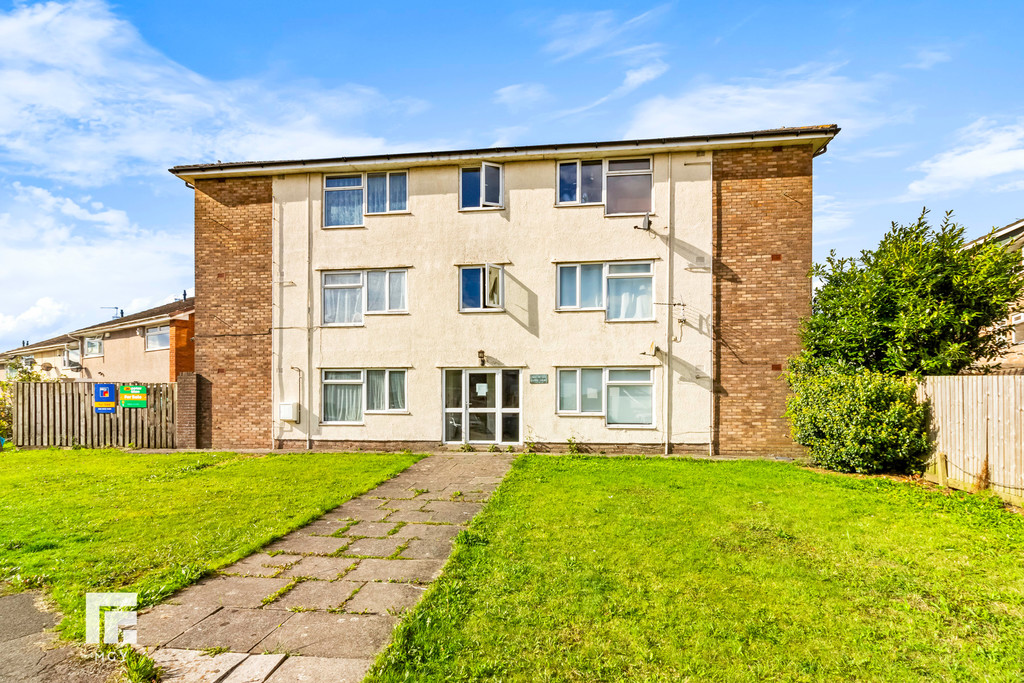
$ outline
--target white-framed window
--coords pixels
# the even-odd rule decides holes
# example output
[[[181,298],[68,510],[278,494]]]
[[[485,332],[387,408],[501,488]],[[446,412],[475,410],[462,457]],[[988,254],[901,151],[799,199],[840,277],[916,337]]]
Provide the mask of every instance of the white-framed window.
[[[80,366],[81,356],[81,352],[79,348],[65,348],[62,355],[62,360],[64,368],[71,368]]]
[[[605,215],[629,215],[650,213],[653,209],[653,184],[652,159],[648,157],[631,159],[578,160],[559,162],[557,166],[558,184],[557,205],[572,205],[605,204]]]
[[[324,369],[322,373],[322,393],[321,422],[331,424],[362,424],[364,414],[385,413],[407,413],[407,402],[406,369]]]
[[[104,356],[103,343],[103,339],[100,335],[96,337],[86,337],[84,341],[85,349],[85,353],[84,355],[86,358]]]
[[[364,215],[369,215],[406,212],[408,208],[408,171],[403,171],[384,172],[325,176],[324,185],[324,227],[362,227]]]
[[[503,182],[503,165],[483,161],[479,166],[465,167],[460,169],[460,177],[459,206],[460,210],[464,209],[485,208],[499,208],[503,206],[504,187]]]
[[[557,269],[556,297],[557,309],[561,311],[578,310],[605,310],[607,321],[653,321],[653,261],[641,262],[618,262],[558,264]]]
[[[606,425],[612,427],[650,427],[654,425],[654,402],[653,371],[649,368],[560,368],[558,374],[557,413],[561,415],[604,415]]]
[[[170,328],[168,324],[161,326],[155,326],[146,328],[145,332],[146,342],[146,351],[166,349],[170,349]]]
[[[362,325],[364,315],[404,313],[408,312],[407,293],[407,269],[381,269],[369,270],[324,272],[322,276],[323,304],[323,325]]]
[[[463,266],[459,267],[460,311],[465,312],[496,311],[504,310],[504,267],[499,265],[486,264],[477,266]]]

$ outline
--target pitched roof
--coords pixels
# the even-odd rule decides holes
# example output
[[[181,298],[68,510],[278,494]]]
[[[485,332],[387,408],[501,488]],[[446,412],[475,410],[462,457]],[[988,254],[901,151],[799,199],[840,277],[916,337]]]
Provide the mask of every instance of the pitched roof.
[[[33,351],[78,342],[83,333],[128,325],[135,322],[147,319],[186,313],[194,310],[195,297],[191,297],[173,302],[83,328],[26,346],[13,349],[0,353],[0,357],[10,357],[24,355]]]

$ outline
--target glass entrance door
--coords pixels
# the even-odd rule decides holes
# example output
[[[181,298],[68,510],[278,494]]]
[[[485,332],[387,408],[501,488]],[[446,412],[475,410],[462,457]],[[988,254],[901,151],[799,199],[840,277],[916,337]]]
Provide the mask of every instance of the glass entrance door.
[[[521,442],[520,427],[520,370],[468,369],[466,370],[444,370],[444,441],[450,443],[517,443]]]

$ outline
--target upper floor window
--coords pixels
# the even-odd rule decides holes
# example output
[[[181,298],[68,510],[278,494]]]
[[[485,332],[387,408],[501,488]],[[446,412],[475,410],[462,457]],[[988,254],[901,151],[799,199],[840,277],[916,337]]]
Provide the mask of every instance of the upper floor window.
[[[103,348],[103,337],[88,337],[84,339],[85,349],[85,358],[103,356],[104,353]]]
[[[81,356],[81,352],[79,348],[65,348],[63,354],[63,366],[67,368],[73,368],[80,365]]]
[[[482,162],[479,166],[460,168],[460,209],[466,209],[492,207],[502,207],[503,189],[503,166],[487,162]]]
[[[373,173],[330,176],[325,177],[324,200],[324,227],[345,227],[362,226],[364,214],[377,214],[408,211],[408,174],[406,171]]]
[[[581,160],[558,163],[558,205],[605,204],[605,215],[648,213],[652,211],[652,198],[653,186],[652,163],[650,158],[633,159]]]
[[[559,310],[605,310],[607,321],[653,320],[653,262],[628,263],[622,262],[602,263],[558,264],[557,301]]]
[[[163,325],[146,328],[146,350],[157,350],[170,348],[170,334],[168,325]]]
[[[362,325],[364,314],[407,313],[407,271],[403,269],[388,270],[346,271],[323,273],[323,323],[327,325]]]
[[[498,311],[503,309],[504,303],[504,267],[497,265],[488,264],[479,266],[465,266],[460,268],[460,311]]]

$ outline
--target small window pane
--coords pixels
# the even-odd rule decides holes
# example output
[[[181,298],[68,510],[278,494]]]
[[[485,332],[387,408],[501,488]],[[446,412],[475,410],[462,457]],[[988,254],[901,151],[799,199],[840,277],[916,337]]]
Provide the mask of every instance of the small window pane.
[[[495,441],[495,427],[496,417],[494,413],[470,413],[468,418],[469,422],[469,441]]]
[[[389,293],[390,299],[389,306],[389,310],[396,311],[403,311],[407,310],[406,297],[406,271],[394,271],[389,274]]]
[[[559,384],[559,411],[575,412],[577,409],[577,370],[560,370],[558,374]]]
[[[165,349],[170,347],[170,338],[168,326],[153,327],[146,330],[146,348],[149,350]]]
[[[502,408],[511,409],[519,408],[519,370],[502,370]]]
[[[559,165],[559,202],[577,202],[577,179],[578,171],[576,162],[564,163]]]
[[[608,176],[607,185],[608,196],[606,208],[608,214],[639,213],[646,213],[651,211],[651,198],[652,178],[650,174],[636,175]]]
[[[482,308],[482,268],[463,268],[461,271],[461,305],[463,309],[477,309]]]
[[[511,414],[503,414],[502,419],[502,436],[501,441],[506,443],[519,441],[519,413],[513,413]]]
[[[651,264],[647,263],[643,263],[639,264],[609,264],[609,275],[625,274],[644,273],[649,274],[651,271]]]
[[[389,203],[389,211],[403,211],[407,210],[407,174],[404,172],[390,174]]]
[[[462,408],[462,371],[458,370],[449,370],[445,372],[445,408]]]
[[[361,176],[349,176],[347,177],[330,177],[326,179],[326,187],[330,188],[341,187],[357,187],[361,186]]]
[[[325,381],[351,381],[362,382],[362,376],[360,371],[345,371],[329,370],[324,372],[324,377]]]
[[[559,266],[559,307],[576,307],[578,303],[577,290],[577,266]]]
[[[355,272],[357,273],[331,273],[325,274],[324,281],[326,285],[361,285],[361,273]]]
[[[461,180],[461,191],[460,208],[466,208],[481,207],[480,182],[480,168],[467,168],[461,170],[462,175]]]
[[[582,162],[581,167],[581,173],[580,202],[585,203],[598,203],[602,202],[602,161],[593,161],[591,162]]]
[[[603,268],[602,264],[585,264],[581,266],[581,289],[580,306],[584,308],[601,308],[603,300]]]
[[[650,320],[653,316],[651,277],[641,277],[639,278],[609,278],[608,283],[608,295],[607,316],[608,320]]]
[[[640,170],[650,171],[650,159],[637,159],[635,160],[611,160],[608,162],[609,172],[614,172]]]
[[[324,290],[324,304],[323,319],[325,324],[340,323],[357,323],[362,322],[362,288],[331,288]]]
[[[609,382],[650,382],[650,370],[641,369],[639,370],[609,370]]]
[[[648,425],[653,424],[653,412],[652,387],[640,385],[620,385],[608,387],[607,424],[629,424]]]
[[[389,409],[394,410],[405,410],[405,395],[406,371],[393,370],[388,373]]]
[[[367,370],[366,375],[367,382],[366,387],[367,398],[366,409],[369,411],[378,411],[385,410],[386,405],[385,400],[385,370]]]
[[[362,221],[362,210],[363,196],[361,188],[354,190],[340,190],[327,192],[325,198],[325,217],[324,222],[325,226],[343,226],[360,225]]]
[[[498,267],[487,266],[487,280],[486,303],[487,307],[492,308],[501,308],[501,279],[502,269]]]
[[[580,389],[581,403],[580,408],[581,412],[593,412],[600,413],[602,409],[602,378],[603,370],[599,369],[581,369],[581,385]]]
[[[369,271],[367,274],[367,311],[373,311],[377,312],[387,310],[386,298],[387,274],[385,271]]]
[[[496,166],[484,165],[485,188],[484,191],[484,203],[492,205],[501,205],[501,175],[502,169]]]
[[[323,407],[323,420],[329,422],[359,422],[362,418],[361,384],[324,384],[323,389],[324,394]]]
[[[367,175],[367,213],[381,213],[387,211],[387,175],[383,173]]]
[[[495,408],[497,403],[496,390],[496,375],[492,372],[483,373],[469,372],[467,377],[468,385],[468,407],[472,409],[475,408]]]
[[[463,440],[462,429],[462,413],[445,413],[445,434],[444,438],[446,442],[458,442]]]

